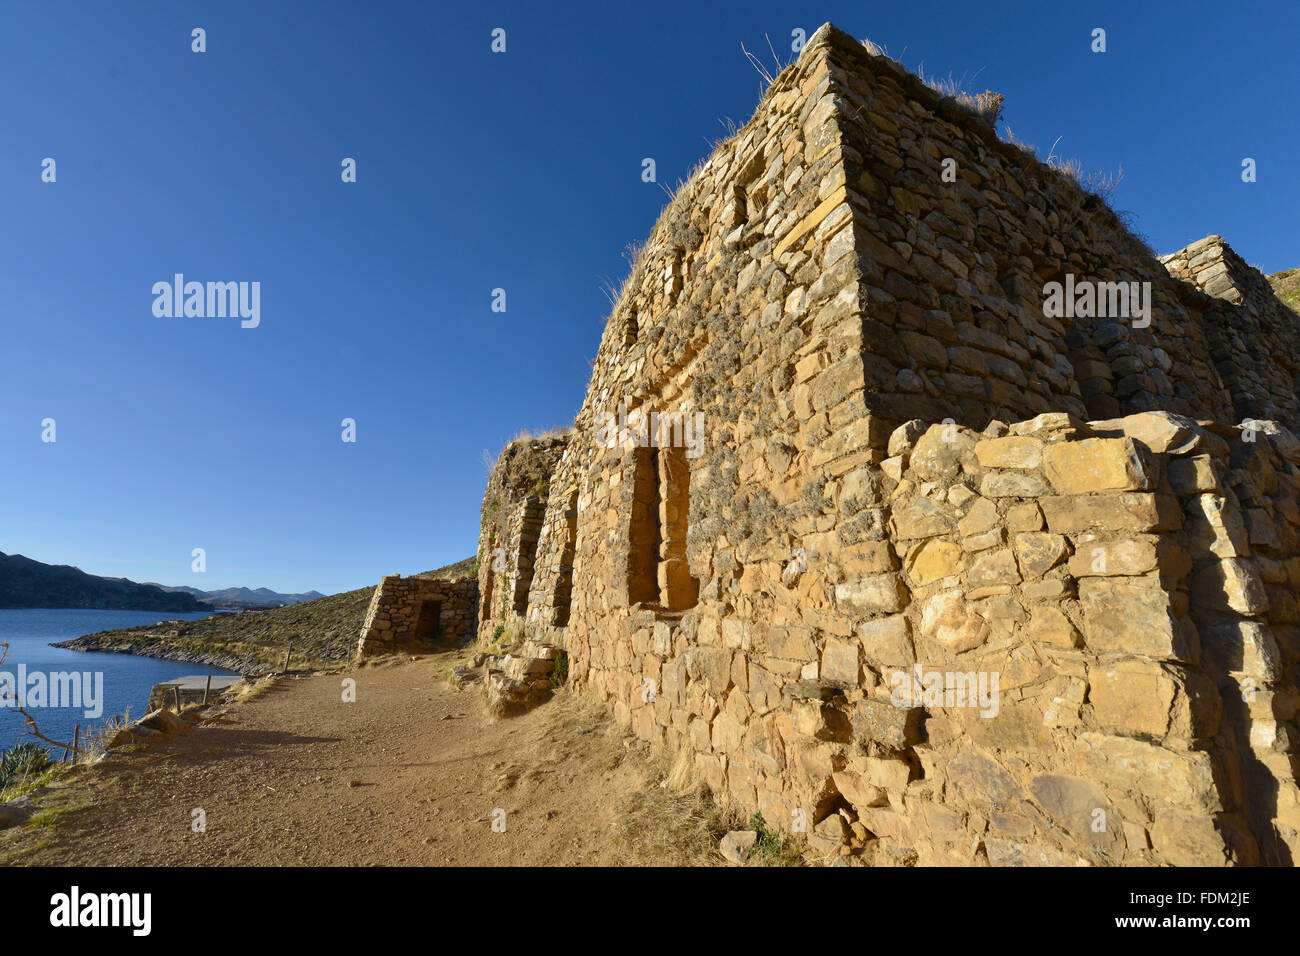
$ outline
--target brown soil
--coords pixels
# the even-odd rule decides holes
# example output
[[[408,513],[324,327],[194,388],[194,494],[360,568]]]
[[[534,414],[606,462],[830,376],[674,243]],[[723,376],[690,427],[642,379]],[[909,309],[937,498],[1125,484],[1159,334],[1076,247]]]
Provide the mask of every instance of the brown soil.
[[[39,799],[46,820],[0,834],[0,862],[42,865],[586,865],[612,862],[611,838],[620,797],[657,789],[651,764],[639,758],[601,710],[561,692],[553,701],[522,717],[493,723],[485,714],[479,688],[453,689],[442,677],[457,657],[447,654],[325,676],[280,679],[262,694],[229,705],[188,734],[156,738],[147,749],[117,750],[96,765],[81,769]],[[342,702],[342,678],[356,678],[356,703]],[[206,833],[191,832],[192,812],[206,811]],[[505,811],[505,832],[493,832],[492,821],[497,808]]]

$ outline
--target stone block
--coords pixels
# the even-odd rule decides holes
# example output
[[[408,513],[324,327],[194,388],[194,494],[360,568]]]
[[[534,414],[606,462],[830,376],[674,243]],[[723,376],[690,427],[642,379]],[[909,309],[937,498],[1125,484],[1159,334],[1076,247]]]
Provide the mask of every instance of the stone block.
[[[1202,430],[1198,424],[1192,419],[1165,411],[1150,411],[1127,416],[1119,420],[1118,425],[1128,437],[1142,442],[1151,452],[1174,455],[1186,454],[1195,448]]]
[[[1067,648],[1074,648],[1082,645],[1082,638],[1067,616],[1057,607],[1034,606],[1030,608],[1030,619],[1024,626],[1024,635],[1031,640]]]
[[[1077,577],[1116,575],[1140,575],[1157,568],[1157,541],[1152,538],[1142,539],[1126,539],[1114,541],[1094,541],[1077,544],[1075,553],[1069,561],[1069,573]],[[1183,572],[1190,569],[1190,560]]]
[[[1086,731],[1076,737],[1074,755],[1081,775],[1104,786],[1137,793],[1153,803],[1192,809],[1208,814],[1218,813],[1222,808],[1214,783],[1210,754],[1198,751],[1175,751],[1136,739]]]
[[[891,749],[902,749],[912,745],[919,739],[921,707],[898,707],[889,702],[868,698],[857,704],[851,714],[852,735],[864,744],[873,743]]]
[[[901,668],[909,667],[914,659],[911,637],[911,626],[907,617],[901,613],[864,622],[858,626],[857,633],[861,643],[864,656],[868,661],[878,666]]]
[[[1077,495],[1107,492],[1137,491],[1154,488],[1158,475],[1155,461],[1146,448],[1127,437],[1114,439],[1092,438],[1049,445],[1044,452],[1043,462],[1045,474],[1059,494]]]
[[[962,589],[950,589],[928,597],[924,603],[920,623],[920,635],[935,640],[953,653],[961,653],[983,644],[990,632],[988,623],[968,605]]]
[[[959,545],[937,538],[932,538],[914,547],[908,555],[905,565],[905,569],[914,584],[923,586],[945,577],[960,573],[964,562],[963,550]]]
[[[837,791],[861,814],[865,810],[872,807],[886,806],[888,802],[887,793],[881,788],[870,783],[868,779],[862,774],[850,771],[838,771],[831,775]]]
[[[1040,774],[1033,779],[1030,789],[1033,796],[1055,823],[1080,842],[1103,848],[1117,850],[1123,839],[1122,828],[1104,791],[1094,781],[1060,774]]]
[[[1195,572],[1192,577],[1191,593],[1194,605],[1251,616],[1263,614],[1269,607],[1269,598],[1256,568],[1251,561],[1227,558],[1212,562]]]
[[[1006,518],[1007,530],[1012,533],[1031,532],[1039,531],[1043,526],[1043,518],[1041,510],[1036,503],[1028,502],[1022,504],[1012,505],[1008,510]]]
[[[974,447],[975,455],[981,467],[989,468],[1029,470],[1037,469],[1043,461],[1044,444],[1037,439],[1030,437],[1008,436],[978,441]]]
[[[1193,812],[1171,807],[1161,807],[1156,810],[1155,820],[1149,833],[1153,849],[1165,862],[1182,867],[1209,866],[1227,866],[1228,858],[1222,835],[1216,830],[1213,818],[1201,812]]]
[[[1141,532],[1178,529],[1182,522],[1182,513],[1176,500],[1170,496],[1144,493],[1123,493],[1091,496],[1044,497],[1039,502],[1045,516],[1049,530],[1057,533],[1072,534],[1089,531],[1124,531]]]
[[[849,718],[840,710],[821,701],[813,699],[796,699],[792,701],[794,732],[820,740],[846,742],[853,732]]]
[[[970,536],[982,533],[994,528],[999,523],[999,516],[995,503],[987,498],[977,498],[958,523],[958,531],[965,536]]]
[[[1141,660],[1125,660],[1092,667],[1089,672],[1090,689],[1089,696],[1098,723],[1104,728],[1129,736],[1163,737],[1169,730],[1171,711],[1179,691],[1173,675],[1157,662]]]
[[[1222,492],[1219,467],[1209,455],[1199,455],[1192,457],[1172,460],[1168,462],[1166,469],[1170,484],[1174,491],[1180,495]]]
[[[1020,787],[1005,769],[989,758],[973,750],[965,750],[955,756],[948,764],[947,773],[950,783],[964,803],[984,811],[1008,809],[1016,805],[1025,797]]]
[[[859,580],[836,585],[835,592],[836,604],[844,612],[854,615],[867,615],[881,613],[894,613],[906,607],[908,599],[907,591],[896,574],[888,573],[866,577]]]
[[[1063,560],[1068,552],[1066,541],[1063,536],[1047,532],[1024,532],[1016,535],[1014,539],[1014,550],[1021,574],[1026,578],[1035,578],[1040,577]]]
[[[712,696],[720,700],[731,685],[730,672],[733,653],[729,649],[697,646],[686,649],[685,658],[686,670],[691,679],[703,682]]]
[[[988,472],[980,480],[980,494],[987,498],[1002,498],[1011,497],[1024,498],[1037,497],[1050,492],[1050,487],[1046,481],[1037,474],[1012,471]]]
[[[805,662],[816,659],[817,651],[811,629],[804,627],[783,627],[774,627],[769,630],[767,639],[769,652],[773,657],[793,661]]]
[[[1020,583],[1021,577],[1016,560],[1011,550],[1003,549],[980,553],[973,559],[966,577],[967,583],[972,589],[997,585],[1012,585]]]
[[[925,499],[920,499],[911,505],[895,511],[892,517],[894,537],[905,540],[931,537],[949,533],[953,530],[954,520],[951,514]]]
[[[824,681],[848,687],[857,687],[861,679],[859,654],[859,644],[857,640],[833,637],[827,637],[821,659],[820,677]]]
[[[1086,646],[1095,653],[1116,653],[1145,656],[1160,659],[1189,659],[1195,652],[1194,640],[1195,630],[1190,620],[1179,615],[1168,593],[1160,589],[1126,584],[1122,578],[1088,578],[1079,582],[1079,595],[1084,614],[1084,636]]]

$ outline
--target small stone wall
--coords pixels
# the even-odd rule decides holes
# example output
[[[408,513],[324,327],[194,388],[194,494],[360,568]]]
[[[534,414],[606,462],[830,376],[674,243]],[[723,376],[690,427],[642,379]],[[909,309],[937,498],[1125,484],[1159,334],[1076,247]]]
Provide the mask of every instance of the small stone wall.
[[[376,588],[363,625],[357,647],[357,658],[393,653],[428,653],[437,647],[472,640],[478,604],[478,581],[471,577],[456,579],[430,579],[392,575],[384,578]]]

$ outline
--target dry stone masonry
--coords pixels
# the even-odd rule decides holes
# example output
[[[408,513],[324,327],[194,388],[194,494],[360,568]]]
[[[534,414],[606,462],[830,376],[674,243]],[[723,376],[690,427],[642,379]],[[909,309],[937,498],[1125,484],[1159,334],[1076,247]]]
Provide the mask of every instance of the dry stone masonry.
[[[426,653],[439,647],[472,640],[478,604],[478,586],[474,578],[440,579],[391,575],[384,578],[376,588],[363,623],[357,649],[357,658],[396,653]]]
[[[1275,296],[1267,280],[1238,256],[1220,236],[1210,236],[1162,260],[1171,275],[1186,281],[1179,288],[1192,309],[1213,310],[1218,319],[1208,326],[1212,358],[1229,390],[1236,419],[1274,419],[1295,426],[1300,417],[1296,391],[1300,381],[1300,358],[1296,353],[1296,315]]]
[[[553,493],[569,502],[571,493],[551,487],[552,476],[569,443],[567,434],[538,438],[522,438],[505,446],[489,479],[483,501],[477,586],[482,596],[476,634],[488,649],[477,662],[482,670],[488,710],[496,716],[513,716],[550,698],[560,671],[567,662],[562,649],[562,625],[567,622],[573,553],[571,537],[563,537],[576,520],[576,503],[567,508],[547,508]],[[568,546],[542,547],[558,533]],[[539,569],[539,554],[546,554],[547,566]],[[568,574],[556,573],[562,563]],[[526,616],[536,623],[526,628]]]
[[[557,463],[567,447],[567,435],[537,439],[524,438],[510,443],[502,452],[489,478],[483,499],[478,561],[478,587],[482,598],[477,626],[478,636],[490,641],[499,627],[519,633],[529,605],[529,593],[534,579],[539,540],[543,530],[543,519],[551,492],[550,482]]]
[[[521,701],[565,651],[570,685],[600,700],[639,737],[690,757],[708,787],[806,839],[812,854],[880,865],[1291,864],[1300,852],[1300,797],[1295,780],[1300,692],[1300,448],[1292,350],[1300,322],[1216,236],[1160,262],[1095,195],[996,135],[988,121],[827,24],[770,87],[750,122],[696,169],[657,222],[609,318],[582,407],[566,439],[508,447],[487,485],[480,548],[478,637],[522,650],[493,658]]]

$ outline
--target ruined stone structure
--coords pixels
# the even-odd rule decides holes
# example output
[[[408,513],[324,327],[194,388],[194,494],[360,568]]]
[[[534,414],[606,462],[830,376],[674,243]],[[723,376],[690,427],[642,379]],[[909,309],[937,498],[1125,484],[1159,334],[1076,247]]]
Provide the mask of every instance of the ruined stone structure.
[[[481,640],[510,625],[533,647],[566,649],[572,687],[600,699],[638,736],[690,757],[708,787],[807,839],[812,851],[882,864],[1154,864],[1291,863],[1300,851],[1300,795],[1295,782],[1300,624],[1300,445],[1292,354],[1300,319],[1270,303],[1257,276],[1214,236],[1161,263],[1095,195],[997,136],[989,122],[827,25],[770,87],[750,122],[703,163],[665,209],[609,317],[583,407],[566,442],[503,456],[488,486],[480,544]],[[1048,306],[1051,286],[1098,286],[1064,314]],[[517,457],[547,471],[545,496],[522,488]],[[506,564],[494,573],[481,566],[503,540]]]
[[[1213,361],[1229,391],[1236,419],[1275,419],[1295,427],[1300,418],[1297,394],[1300,390],[1300,357],[1296,353],[1296,315],[1275,296],[1266,278],[1248,265],[1218,236],[1210,236],[1162,260],[1171,275],[1187,281],[1177,286],[1184,298],[1203,311],[1214,310],[1216,319],[1207,326]]]
[[[482,598],[477,626],[478,637],[490,642],[498,628],[513,628],[517,634],[527,613],[544,517],[551,492],[550,481],[569,441],[566,435],[535,439],[525,438],[506,445],[488,481],[483,500],[479,551],[478,587]],[[547,597],[552,607],[557,599],[554,583]],[[567,609],[569,594],[566,588],[558,597]],[[562,550],[548,554],[552,561],[565,558]]]
[[[557,665],[563,667],[562,626],[567,623],[573,555],[571,536],[561,548],[540,547],[548,533],[542,519],[549,513],[552,526],[557,520],[569,528],[576,520],[576,505],[564,491],[569,507],[547,509],[553,490],[549,483],[568,445],[568,435],[522,439],[509,443],[499,457],[485,489],[480,536],[478,588],[482,596],[476,633],[489,652],[484,655],[484,686],[488,709],[496,716],[512,716],[550,698],[557,679]],[[533,592],[539,554],[545,554],[548,568],[541,575],[548,585]],[[533,620],[549,626],[524,627],[531,604]]]
[[[455,643],[463,643],[473,639],[478,603],[478,587],[474,578],[442,579],[390,575],[383,578],[373,594],[361,631],[357,647],[357,658],[396,653],[423,653]]]

